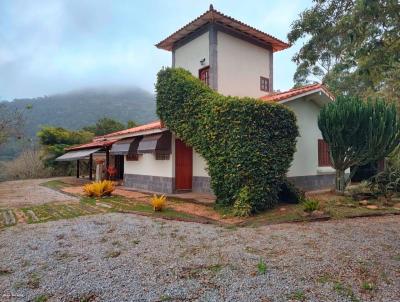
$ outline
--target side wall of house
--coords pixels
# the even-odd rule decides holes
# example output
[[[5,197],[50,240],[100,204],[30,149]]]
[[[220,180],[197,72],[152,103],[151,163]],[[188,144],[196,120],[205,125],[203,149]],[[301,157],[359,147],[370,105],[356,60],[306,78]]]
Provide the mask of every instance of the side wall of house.
[[[272,77],[270,67],[271,51],[255,45],[218,30],[217,38],[218,86],[218,90],[221,94],[244,97],[252,97],[259,98],[267,93],[260,90],[260,76],[268,78]],[[270,78],[270,85],[272,83]]]
[[[179,47],[174,50],[174,67],[181,67],[189,71],[196,77],[198,77],[199,69],[209,65],[209,32],[207,31],[189,42]],[[205,59],[204,66],[199,62],[204,59]]]
[[[294,156],[294,159],[288,173],[288,177],[298,186],[308,190],[319,189],[330,187],[334,184],[334,169],[330,167],[318,167],[318,139],[322,139],[322,135],[318,127],[318,118],[320,107],[310,100],[308,99],[301,98],[284,104],[295,112],[300,135],[297,140],[297,150]]]
[[[149,191],[169,193],[173,193],[175,186],[174,182],[175,152],[175,138],[173,136],[171,140],[172,153],[168,160],[156,160],[155,154],[147,154],[139,155],[139,161],[127,161],[126,156],[124,158],[124,185],[131,188]]]

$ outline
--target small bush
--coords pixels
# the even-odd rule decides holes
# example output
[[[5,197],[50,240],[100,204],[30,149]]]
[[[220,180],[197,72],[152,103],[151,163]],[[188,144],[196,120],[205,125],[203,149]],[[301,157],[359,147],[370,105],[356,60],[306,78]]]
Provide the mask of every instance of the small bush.
[[[97,197],[110,196],[111,194],[115,189],[115,183],[111,181],[107,180],[97,182],[93,182],[89,184],[84,185],[83,190],[86,196],[91,197]]]
[[[295,204],[299,203],[305,200],[305,192],[299,188],[295,186],[292,182],[287,179],[282,183],[278,196],[279,200],[286,203]]]
[[[233,208],[233,212],[235,216],[244,217],[246,217],[250,215],[252,211],[251,199],[250,194],[249,188],[246,186],[241,189],[235,202]]]
[[[400,192],[400,170],[392,167],[388,167],[388,168],[374,176],[370,180],[370,187],[371,191],[377,195],[384,196],[387,200],[391,200],[392,196],[396,193]]]
[[[310,213],[314,211],[319,209],[320,206],[319,201],[312,199],[305,199],[303,202],[303,210]]]
[[[267,266],[263,259],[260,258],[260,259],[257,265],[258,273],[261,274],[266,274],[267,268]]]
[[[151,203],[153,207],[154,211],[162,211],[166,204],[166,197],[163,195],[160,196],[154,195],[153,196],[151,199]]]
[[[48,177],[52,175],[52,171],[50,168],[46,168],[42,161],[40,151],[35,149],[27,149],[22,151],[20,155],[16,158],[10,161],[4,162],[1,167],[5,180],[29,179],[40,178]]]

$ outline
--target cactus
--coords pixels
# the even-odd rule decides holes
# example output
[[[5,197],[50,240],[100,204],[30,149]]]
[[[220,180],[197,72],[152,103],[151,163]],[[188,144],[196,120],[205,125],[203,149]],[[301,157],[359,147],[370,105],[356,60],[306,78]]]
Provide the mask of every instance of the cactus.
[[[343,193],[352,176],[356,172],[357,167],[385,157],[397,147],[400,141],[400,122],[394,103],[388,103],[382,100],[362,100],[356,97],[342,96],[335,101],[325,106],[321,111],[318,120],[318,126],[322,133],[323,138],[329,146],[330,156],[333,166],[336,170],[336,191]],[[349,178],[345,179],[345,170],[354,166]]]

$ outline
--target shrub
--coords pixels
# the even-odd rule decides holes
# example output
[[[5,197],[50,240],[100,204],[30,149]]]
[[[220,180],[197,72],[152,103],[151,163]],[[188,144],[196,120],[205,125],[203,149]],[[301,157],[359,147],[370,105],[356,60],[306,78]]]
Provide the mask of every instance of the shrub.
[[[309,213],[319,209],[320,206],[319,201],[312,199],[305,199],[303,202],[303,209],[305,212],[309,212]]]
[[[166,204],[166,197],[163,195],[160,196],[154,195],[153,196],[151,199],[151,203],[153,207],[154,211],[162,211]]]
[[[287,179],[282,183],[278,196],[281,202],[290,203],[296,204],[301,202],[304,201],[305,197],[305,192],[299,188],[295,186],[292,182]]]
[[[48,177],[52,175],[52,169],[45,167],[41,159],[41,155],[39,150],[33,149],[28,149],[21,152],[19,156],[13,160],[3,163],[2,172],[4,174],[4,178],[8,180],[23,179],[28,179]]]
[[[266,274],[267,269],[267,265],[266,264],[262,258],[260,258],[258,263],[257,265],[258,273],[261,274]]]
[[[83,190],[85,194],[89,197],[97,197],[110,196],[111,194],[115,189],[115,183],[112,181],[106,180],[105,180],[97,182],[93,182],[89,184],[84,185]]]
[[[400,192],[400,170],[392,167],[387,167],[385,170],[372,177],[370,180],[370,187],[371,191],[378,195],[383,195],[387,200],[391,199],[393,194]]]
[[[246,217],[250,215],[252,211],[252,207],[250,197],[250,193],[249,188],[246,186],[241,189],[235,202],[233,208],[233,212],[235,216],[244,217]]]
[[[208,171],[211,178],[211,185],[219,204],[232,206],[235,202],[239,193],[245,187],[249,187],[249,194],[253,212],[273,207],[278,202],[278,192],[292,161],[298,134],[295,115],[291,110],[282,105],[251,98],[226,97],[219,94],[194,77],[187,70],[166,68],[159,72],[156,86],[157,94],[157,113],[166,126],[187,144],[193,147],[208,162]]]

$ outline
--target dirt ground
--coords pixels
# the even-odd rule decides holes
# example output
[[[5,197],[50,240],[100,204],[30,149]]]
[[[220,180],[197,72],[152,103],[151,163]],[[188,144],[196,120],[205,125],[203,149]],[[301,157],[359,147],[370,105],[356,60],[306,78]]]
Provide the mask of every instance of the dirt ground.
[[[50,179],[35,179],[31,180],[24,180],[0,182],[0,208],[4,208],[8,207],[16,208],[53,202],[63,202],[78,201],[78,198],[73,197],[40,185],[41,184],[49,180]],[[63,178],[52,178],[52,180],[58,179],[63,180]]]

